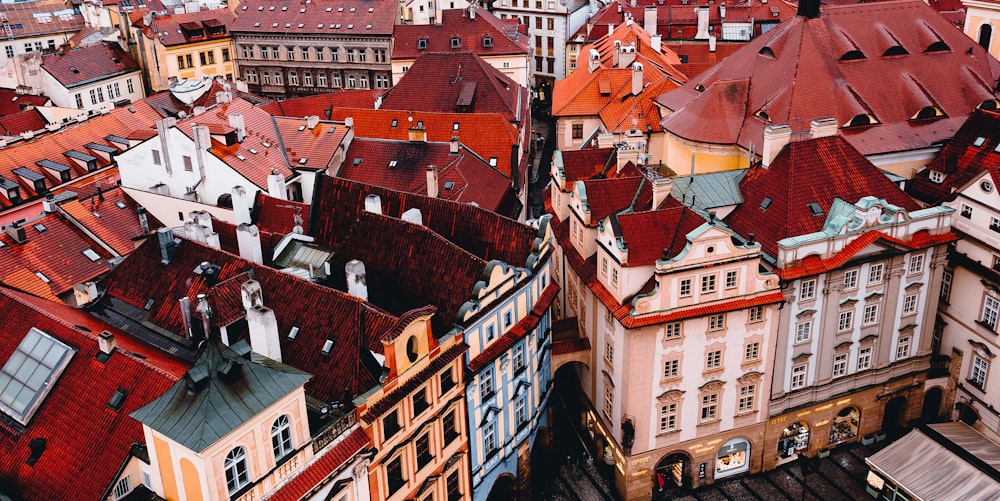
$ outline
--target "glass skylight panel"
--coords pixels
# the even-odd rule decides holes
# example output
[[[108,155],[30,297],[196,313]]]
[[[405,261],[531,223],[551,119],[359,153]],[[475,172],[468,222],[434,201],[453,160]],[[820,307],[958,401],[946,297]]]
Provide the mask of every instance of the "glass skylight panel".
[[[70,360],[73,349],[45,333],[32,327],[11,356],[0,370],[0,410],[17,420],[21,425],[26,425],[50,389],[54,387],[54,382],[61,374]]]
[[[89,259],[94,262],[100,260],[100,256],[92,249],[88,248],[82,251],[82,253]]]
[[[984,143],[985,141],[985,137],[979,136],[981,137],[977,137],[973,144],[973,146],[977,147],[981,147]]]

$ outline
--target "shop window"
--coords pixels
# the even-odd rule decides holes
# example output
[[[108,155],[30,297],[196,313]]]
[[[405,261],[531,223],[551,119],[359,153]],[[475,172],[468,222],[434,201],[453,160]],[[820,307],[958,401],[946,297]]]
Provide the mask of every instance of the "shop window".
[[[808,449],[809,437],[810,433],[808,425],[803,422],[796,422],[784,429],[778,442],[778,454],[781,459],[792,457],[802,453]]]
[[[744,439],[738,438],[726,442],[719,451],[716,458],[715,475],[716,479],[735,474],[747,471],[749,467],[750,443]]]
[[[830,435],[829,440],[830,444],[837,444],[854,438],[858,435],[860,412],[855,407],[849,407],[840,411],[831,424]]]

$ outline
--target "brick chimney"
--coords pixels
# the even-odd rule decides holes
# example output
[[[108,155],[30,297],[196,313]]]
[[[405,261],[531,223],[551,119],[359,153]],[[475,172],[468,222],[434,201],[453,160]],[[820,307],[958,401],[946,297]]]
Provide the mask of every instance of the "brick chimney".
[[[408,133],[408,140],[411,142],[426,142],[426,131],[422,124],[416,124],[418,125],[409,128]]]
[[[251,346],[254,352],[281,363],[282,359],[277,320],[273,310],[263,305],[256,305],[247,310],[246,318],[248,325]]]
[[[244,223],[237,225],[237,240],[240,257],[258,264],[263,264],[263,257],[259,230],[257,226]]]
[[[439,195],[439,188],[438,171],[436,165],[428,165],[426,170],[427,186],[427,196],[431,198],[437,198]]]
[[[348,292],[351,295],[366,301],[368,300],[368,293],[366,279],[366,269],[364,263],[356,258],[346,263],[345,270]]]
[[[761,153],[762,159],[762,165],[767,168],[784,147],[790,142],[791,128],[787,125],[772,125],[765,127],[763,135],[763,144]]]

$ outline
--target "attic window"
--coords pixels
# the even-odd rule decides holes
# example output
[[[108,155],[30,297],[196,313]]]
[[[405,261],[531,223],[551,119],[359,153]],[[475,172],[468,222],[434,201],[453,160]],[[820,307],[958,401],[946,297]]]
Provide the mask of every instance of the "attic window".
[[[298,325],[293,325],[293,327],[291,328],[287,337],[288,340],[293,340],[296,338],[300,328]]]
[[[367,24],[366,27],[366,29],[371,30],[373,27],[373,25],[371,24]]]
[[[372,7],[371,6],[368,10],[369,13],[373,13],[375,9]]]
[[[877,124],[879,122],[872,115],[866,114],[859,114],[852,118],[844,127],[860,127]]]
[[[769,47],[765,46],[758,51],[758,54],[769,58],[774,59],[776,58],[774,51]]]
[[[356,12],[356,7],[351,7],[350,10],[351,13]]]
[[[149,311],[155,302],[156,301],[152,298],[149,298],[144,307],[144,310]]]
[[[927,106],[919,110],[913,117],[912,115],[911,120],[923,120],[939,118],[944,116],[944,114],[940,108],[933,106]]]
[[[458,131],[460,127],[460,123],[458,122],[454,122],[453,125],[453,131]]]
[[[84,255],[93,262],[100,260],[100,256],[92,249],[88,248],[84,250],[83,249],[82,254]]]
[[[32,226],[36,229],[39,233],[44,233],[48,228],[42,223],[38,223]]]
[[[354,25],[355,24],[348,24],[347,27],[347,29],[353,29]]]
[[[355,157],[352,162],[353,165],[356,166],[360,165],[362,162],[362,158],[360,157]]]
[[[937,41],[928,46],[924,51],[925,53],[951,51],[950,47],[943,41]]]
[[[391,160],[388,164],[388,168],[392,169],[396,168],[398,164],[397,160]]]
[[[344,8],[343,7],[339,7],[338,10],[338,12],[344,12]]]
[[[810,202],[807,206],[813,216],[819,216],[823,215],[823,210],[819,204],[815,202]]]
[[[493,44],[492,38],[488,35],[487,35],[483,37],[482,42],[482,46],[485,48],[490,48],[494,45]]]
[[[254,27],[260,27],[261,22],[260,24],[260,22],[256,22],[254,25]]]
[[[417,42],[417,48],[421,50],[426,49],[428,44],[428,39],[426,38],[419,38]]]
[[[258,9],[258,11],[262,11],[264,10],[264,6],[259,6]],[[246,10],[247,7],[245,6],[244,5],[243,10]],[[273,11],[273,6],[272,9]]]
[[[455,185],[456,184],[452,181],[446,181],[443,186],[444,190],[453,190]]]
[[[239,160],[244,161],[246,160],[246,157],[240,154],[237,154],[236,156]]]
[[[450,47],[453,48],[459,48],[461,47],[461,43],[460,38],[456,37],[452,37],[450,43]]]
[[[945,176],[942,172],[934,170],[930,170],[929,175],[929,180],[937,184],[941,184],[943,181]]]
[[[38,329],[32,327],[11,356],[0,370],[0,410],[25,426],[29,421],[68,364],[73,352],[72,348]]]
[[[497,157],[490,157],[489,162],[490,166],[492,167],[496,167],[498,162],[498,161]]]
[[[890,47],[883,52],[882,57],[900,56],[910,54],[901,45],[895,45]]]
[[[397,119],[393,119],[391,122],[391,127],[393,128],[397,127],[398,123],[398,121]]]
[[[996,147],[995,147],[993,151],[996,153],[1000,153],[1000,143],[998,143]]]
[[[757,111],[754,115],[755,116],[765,122],[769,123],[772,121],[771,120],[766,110],[762,109]]]
[[[759,206],[760,210],[766,210],[769,208],[773,201],[770,197],[765,197],[761,202]]]
[[[302,126],[298,127],[298,131],[304,131],[306,127],[306,125],[300,125]]]
[[[299,23],[297,27],[298,28],[300,29],[304,27],[304,23]]]
[[[332,349],[334,343],[332,339],[327,339],[324,343],[323,347],[322,348],[322,354],[325,356],[329,356]]]
[[[300,13],[305,13],[306,11],[306,9],[304,8],[300,8]]]
[[[978,107],[979,109],[988,110],[997,110],[1000,106],[1000,101],[993,99],[989,99],[983,101]]]
[[[848,51],[841,56],[838,60],[843,62],[845,61],[862,60],[867,59],[865,55],[858,49]]]
[[[121,209],[125,209],[126,208],[126,204],[124,202],[120,201],[119,201],[115,203],[116,206]]]
[[[125,401],[127,394],[126,390],[122,388],[118,388],[111,397],[107,403],[107,407],[108,407],[115,411],[120,410]]]
[[[270,143],[265,141],[262,141],[261,144],[263,146],[266,148],[270,148]]]
[[[703,84],[699,83],[694,86],[694,90],[698,92],[704,92],[705,90],[705,88]]]
[[[326,12],[330,12],[332,11],[332,7],[327,7],[326,10]]]
[[[281,10],[283,11],[287,11],[287,6],[283,6]]]

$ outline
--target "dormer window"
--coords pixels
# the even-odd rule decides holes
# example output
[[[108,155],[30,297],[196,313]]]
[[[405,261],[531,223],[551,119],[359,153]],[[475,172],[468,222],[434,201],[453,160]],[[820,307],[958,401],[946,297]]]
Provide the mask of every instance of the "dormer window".
[[[776,59],[776,56],[774,52],[770,47],[766,46],[758,50],[758,54],[772,59]]]
[[[460,38],[456,37],[452,37],[451,39],[450,46],[452,48],[460,48],[461,46],[461,42]]]
[[[428,43],[428,39],[426,38],[419,38],[417,42],[417,47],[420,51],[421,50],[427,49]]]
[[[945,176],[942,172],[934,170],[930,170],[929,177],[930,181],[937,184],[941,184],[943,181]]]
[[[854,117],[848,122],[843,127],[862,127],[877,124],[879,123],[877,119],[873,116],[869,114],[859,114]]]
[[[926,48],[924,52],[926,53],[937,52],[944,52],[952,50],[947,44],[942,41],[938,41],[933,43]]]
[[[911,118],[911,120],[928,120],[933,119],[940,118],[945,116],[942,110],[936,106],[926,106],[920,110],[914,115]]]
[[[978,107],[979,109],[988,110],[997,110],[1000,106],[1000,101],[993,99],[988,99],[980,103]]]
[[[485,48],[489,48],[493,47],[493,42],[492,38],[488,35],[487,35],[483,37],[482,42],[482,46]]]
[[[840,62],[859,60],[863,60],[867,58],[864,53],[856,49],[845,52],[839,59]]]
[[[895,45],[890,47],[883,52],[882,57],[887,57],[907,55],[910,54],[901,45]]]
[[[973,143],[973,146],[978,148],[982,146],[985,142],[985,137],[981,136],[977,137]]]
[[[764,109],[760,109],[753,115],[755,116],[763,121],[767,123],[768,123],[772,122],[766,110]]]

